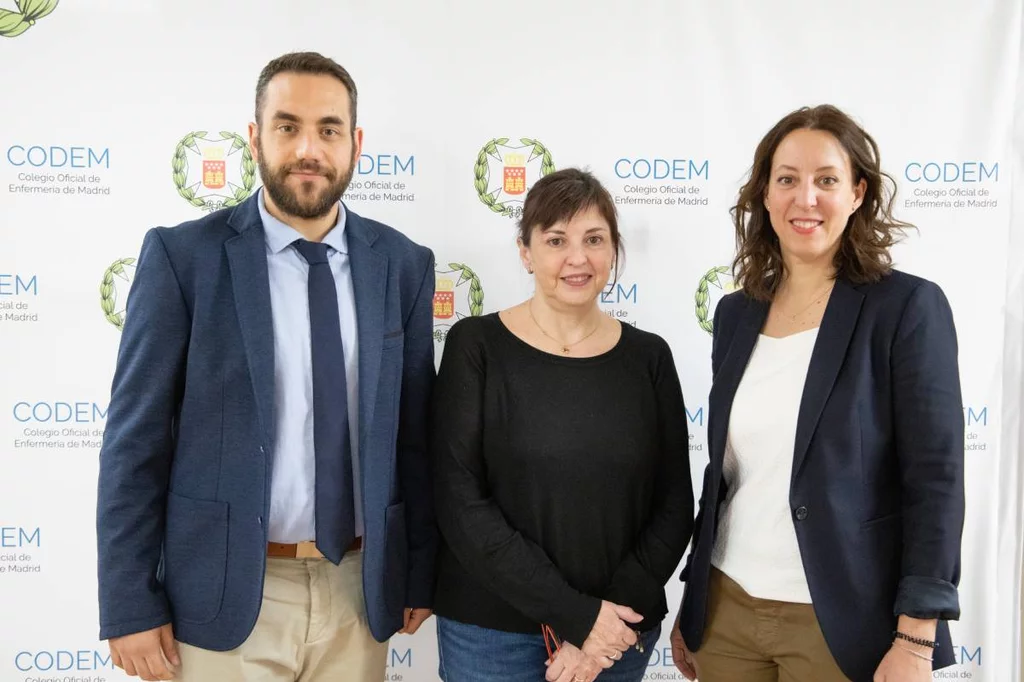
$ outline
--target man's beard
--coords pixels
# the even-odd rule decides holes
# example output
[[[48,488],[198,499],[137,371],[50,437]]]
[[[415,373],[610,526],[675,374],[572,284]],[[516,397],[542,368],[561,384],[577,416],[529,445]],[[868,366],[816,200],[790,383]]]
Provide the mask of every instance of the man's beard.
[[[346,171],[340,175],[335,170],[324,168],[316,161],[309,160],[272,168],[268,165],[258,143],[258,165],[265,188],[276,206],[285,214],[302,219],[316,219],[327,215],[344,194],[353,176],[355,168],[355,158],[354,154]],[[327,186],[318,192],[314,192],[311,182],[302,182],[298,193],[287,184],[289,175],[292,171],[321,173],[327,181]]]

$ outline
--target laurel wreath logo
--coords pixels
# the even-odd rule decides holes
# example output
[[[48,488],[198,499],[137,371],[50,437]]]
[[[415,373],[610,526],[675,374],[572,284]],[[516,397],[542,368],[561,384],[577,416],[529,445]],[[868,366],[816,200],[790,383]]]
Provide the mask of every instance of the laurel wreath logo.
[[[480,279],[476,274],[468,265],[456,263],[449,263],[448,266],[454,271],[460,272],[460,277],[456,287],[468,281],[470,282],[469,297],[470,312],[472,316],[481,316],[483,309],[484,294]]]
[[[709,312],[708,305],[710,296],[709,293],[709,286],[712,285],[722,288],[723,286],[719,276],[729,272],[729,268],[725,266],[718,266],[708,271],[701,279],[695,295],[695,310],[697,319],[700,326],[703,330],[710,334],[713,332],[713,322],[709,317]]]
[[[207,131],[195,131],[186,135],[177,145],[172,159],[173,181],[179,195],[191,204],[208,212],[237,205],[249,196],[255,184],[256,165],[246,141],[238,134],[228,131],[220,131],[221,139],[233,141],[229,153],[242,150],[242,186],[233,186],[232,197],[222,201],[209,199],[205,197],[197,197],[194,187],[186,186],[188,165],[187,151],[192,151],[198,154],[202,153],[195,141],[214,141],[207,137]]]
[[[460,276],[455,285],[457,287],[469,281],[469,291],[468,296],[470,315],[475,317],[480,316],[483,312],[484,293],[480,279],[474,271],[466,264],[452,262],[447,264],[451,272],[459,272]],[[447,334],[447,329],[434,329],[433,337],[436,342],[443,342]]]
[[[506,217],[512,214],[512,209],[503,202],[497,201],[497,195],[501,192],[500,188],[489,192],[489,156],[502,162],[498,147],[506,144],[510,138],[493,138],[480,150],[474,168],[475,186],[479,199],[494,212]],[[520,138],[520,144],[532,146],[529,161],[542,156],[541,167],[541,175],[544,176],[556,170],[549,150],[540,141],[530,138]]]
[[[50,14],[59,5],[59,0],[16,0],[17,11],[0,9],[0,37],[14,38],[20,35],[36,24],[37,20]]]
[[[136,258],[124,258],[116,261],[105,271],[100,287],[101,307],[107,320],[116,327],[119,331],[123,331],[125,316],[123,312],[115,312],[116,298],[116,291],[114,285],[115,276],[126,279],[124,267],[136,264]]]

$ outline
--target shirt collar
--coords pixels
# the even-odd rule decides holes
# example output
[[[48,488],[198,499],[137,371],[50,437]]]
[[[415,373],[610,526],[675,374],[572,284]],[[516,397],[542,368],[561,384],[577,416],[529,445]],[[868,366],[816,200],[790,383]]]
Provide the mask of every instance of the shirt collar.
[[[304,239],[303,234],[271,215],[266,207],[264,195],[265,188],[261,188],[258,195],[258,207],[264,229],[266,242],[272,253],[278,254],[298,239]],[[339,209],[337,221],[321,241],[343,255],[347,253],[347,242],[345,231],[347,212],[343,203],[339,201]]]

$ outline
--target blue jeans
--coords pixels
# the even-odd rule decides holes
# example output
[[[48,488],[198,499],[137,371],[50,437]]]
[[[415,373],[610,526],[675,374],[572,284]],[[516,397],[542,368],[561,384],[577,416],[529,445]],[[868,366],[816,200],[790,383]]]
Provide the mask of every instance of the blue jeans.
[[[539,626],[537,634],[514,633],[480,627],[444,618],[436,617],[439,654],[439,674],[442,682],[543,682],[546,672],[547,652]],[[599,675],[596,682],[640,682],[646,672],[649,659],[660,636],[660,625],[640,636],[645,652],[641,653],[634,647],[626,651],[621,659]]]

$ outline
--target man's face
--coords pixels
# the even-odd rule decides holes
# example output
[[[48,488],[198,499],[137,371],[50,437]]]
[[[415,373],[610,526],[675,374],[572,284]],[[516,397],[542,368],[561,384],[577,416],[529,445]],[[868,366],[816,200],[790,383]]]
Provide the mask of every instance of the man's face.
[[[259,123],[249,125],[250,146],[259,166],[262,179],[270,199],[284,214],[302,219],[316,219],[327,215],[345,192],[352,178],[362,142],[362,130],[352,128],[349,92],[342,82],[330,75],[283,72],[273,77],[267,85]]]

